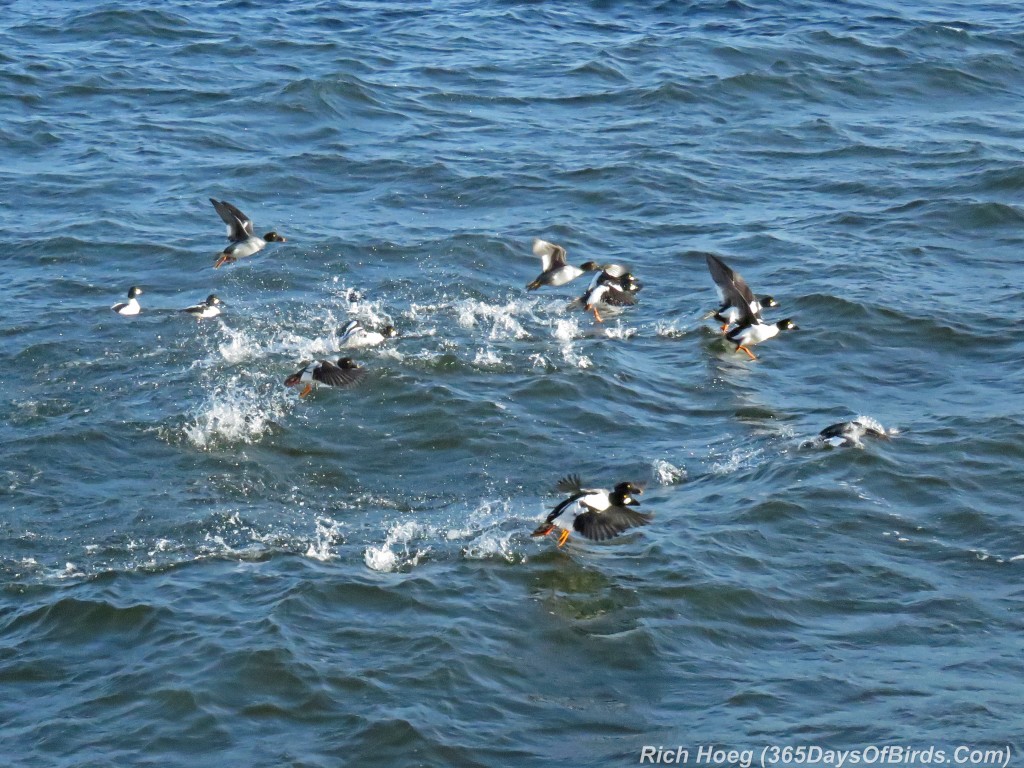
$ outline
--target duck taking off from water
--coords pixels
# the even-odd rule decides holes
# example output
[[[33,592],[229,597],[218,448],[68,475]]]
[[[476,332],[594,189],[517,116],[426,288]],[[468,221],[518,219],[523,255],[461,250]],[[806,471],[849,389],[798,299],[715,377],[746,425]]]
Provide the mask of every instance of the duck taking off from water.
[[[241,258],[251,256],[263,249],[268,242],[286,242],[285,238],[274,231],[266,233],[262,238],[255,235],[251,219],[230,203],[209,198],[215,209],[227,226],[227,235],[230,242],[218,256],[213,268],[218,268],[224,264],[234,262]]]
[[[631,482],[620,482],[612,490],[583,488],[580,476],[573,474],[561,479],[556,486],[556,490],[572,494],[556,505],[544,522],[531,533],[533,537],[545,536],[558,528],[559,534],[557,546],[562,547],[574,530],[590,540],[603,541],[619,535],[630,528],[646,525],[651,521],[652,515],[634,511],[628,507],[640,505],[634,497],[643,493],[642,487]]]

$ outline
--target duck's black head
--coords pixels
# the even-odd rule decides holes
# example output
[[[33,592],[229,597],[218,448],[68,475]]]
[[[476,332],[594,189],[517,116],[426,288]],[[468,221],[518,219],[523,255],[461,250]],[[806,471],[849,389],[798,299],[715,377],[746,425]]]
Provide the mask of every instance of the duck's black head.
[[[620,278],[620,284],[623,290],[633,293],[639,291],[642,287],[642,285],[633,274],[628,272]]]
[[[630,482],[622,482],[617,484],[610,495],[610,500],[615,504],[619,506],[635,506],[640,504],[633,496],[643,494],[642,488]]]
[[[213,306],[218,305],[224,303],[214,294],[210,294],[205,301],[208,306]]]
[[[760,297],[759,302],[762,308],[777,308],[780,304],[771,296],[766,295]]]
[[[339,368],[351,370],[357,369],[361,367],[360,365],[351,358],[345,357],[339,359],[337,364]]]
[[[263,239],[267,242],[286,242],[286,238],[280,235],[274,231],[271,231],[264,235]]]
[[[800,328],[790,318],[786,318],[777,322],[776,324],[780,331],[787,330],[797,330]]]
[[[387,325],[382,329],[381,334],[386,338],[393,338],[397,336],[398,332],[396,328],[392,325]]]
[[[143,293],[142,289],[137,286],[132,286],[128,293],[128,298],[131,299],[135,298]]]

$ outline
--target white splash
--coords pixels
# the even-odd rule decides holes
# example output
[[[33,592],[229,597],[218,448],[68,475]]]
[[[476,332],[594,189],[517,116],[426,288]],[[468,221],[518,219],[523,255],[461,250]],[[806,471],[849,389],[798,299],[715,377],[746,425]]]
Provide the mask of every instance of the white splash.
[[[482,501],[461,520],[458,527],[449,528],[444,536],[450,541],[469,540],[462,548],[462,554],[469,559],[486,559],[497,556],[508,562],[515,562],[524,559],[513,547],[513,541],[519,527],[503,531],[502,526],[516,520],[510,500]]]
[[[742,469],[755,466],[764,453],[763,449],[757,448],[738,448],[731,451],[727,457],[720,461],[716,462],[711,465],[710,470],[713,474],[720,475],[730,474]]]
[[[260,344],[244,330],[233,329],[222,323],[221,328],[227,337],[226,341],[218,345],[218,350],[222,358],[230,364],[238,364],[256,357],[260,354]]]
[[[655,327],[656,336],[670,338],[680,338],[686,335],[686,330],[679,327],[678,322],[671,322],[659,321]]]
[[[674,465],[667,461],[659,459],[653,462],[653,474],[656,481],[661,485],[673,485],[685,481],[687,474],[685,469]]]
[[[582,336],[578,319],[575,317],[568,317],[566,318],[556,318],[552,326],[552,337],[558,341],[569,342]]]
[[[899,429],[895,428],[886,429],[880,422],[872,417],[864,415],[858,415],[852,420],[858,422],[869,428],[889,436],[895,436],[900,433]]]
[[[567,317],[565,318],[556,318],[552,325],[552,337],[561,343],[559,349],[564,361],[572,366],[584,369],[590,368],[593,364],[589,357],[577,351],[574,341],[582,337],[578,317]]]
[[[495,351],[489,348],[485,349],[481,348],[477,352],[473,362],[473,366],[484,367],[495,367],[501,365],[502,359]]]
[[[548,369],[553,367],[546,357],[539,353],[534,353],[529,356],[528,360],[533,368],[538,369]]]
[[[617,322],[614,326],[606,326],[604,329],[604,335],[609,338],[616,339],[627,339],[636,336],[638,331],[635,327],[624,326],[621,322]]]
[[[235,376],[223,385],[215,388],[193,414],[191,422],[183,427],[185,438],[197,448],[205,449],[217,442],[238,443],[252,443],[258,440],[287,413],[290,401],[287,391],[277,382],[269,383],[272,388],[253,386],[252,380],[244,380],[239,376]]]
[[[306,557],[324,562],[333,559],[334,555],[332,547],[344,539],[338,523],[332,520],[321,518],[316,520],[316,530],[314,540],[310,542],[305,554]]]
[[[492,325],[487,337],[491,340],[518,339],[529,339],[531,335],[515,317],[518,311],[529,311],[530,307],[521,300],[513,300],[503,305],[494,305],[475,300],[465,300],[457,303],[457,321],[462,328],[474,328],[481,322],[488,322]]]
[[[377,547],[369,546],[364,552],[364,562],[370,569],[380,572],[393,572],[404,566],[415,567],[430,550],[430,548],[410,550],[410,544],[416,538],[422,536],[424,529],[417,522],[407,521],[393,525],[387,533],[384,543]]]

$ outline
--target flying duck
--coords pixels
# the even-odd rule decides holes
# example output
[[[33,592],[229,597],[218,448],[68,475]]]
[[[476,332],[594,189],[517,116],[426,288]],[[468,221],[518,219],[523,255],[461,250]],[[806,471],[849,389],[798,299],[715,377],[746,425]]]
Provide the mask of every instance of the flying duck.
[[[588,288],[582,297],[569,304],[570,309],[582,306],[585,311],[593,312],[596,322],[604,322],[598,310],[599,305],[618,307],[635,305],[637,301],[635,294],[642,287],[634,276],[619,265],[608,265],[599,269],[598,274],[593,278]]]
[[[251,219],[230,203],[209,198],[215,209],[227,226],[227,235],[230,242],[218,256],[213,268],[218,268],[224,264],[236,261],[240,258],[251,256],[264,248],[268,242],[286,242],[285,238],[273,231],[269,232],[262,237],[255,235]]]
[[[579,277],[588,271],[592,271],[599,268],[595,262],[588,262],[579,267],[568,264],[566,259],[567,255],[566,248],[540,239],[534,239],[532,248],[534,255],[542,259],[542,272],[538,277],[526,286],[526,290],[532,291],[544,286],[558,287],[566,284]]]
[[[556,490],[572,494],[556,505],[543,523],[531,533],[532,537],[546,536],[557,528],[559,532],[557,547],[564,546],[573,529],[590,540],[601,541],[612,538],[631,528],[649,524],[653,515],[636,512],[628,507],[640,505],[634,496],[642,494],[643,488],[630,482],[620,482],[610,491],[603,489],[584,489],[578,475],[572,474],[560,480],[556,486]]]
[[[304,388],[300,393],[300,397],[304,398],[309,395],[315,385],[321,384],[334,387],[345,388],[354,386],[366,376],[365,370],[349,357],[339,359],[336,363],[326,360],[312,361],[285,379],[284,386],[293,387],[303,383]]]
[[[724,334],[729,326],[740,321],[743,316],[742,306],[747,306],[752,314],[760,321],[762,309],[778,307],[778,302],[770,296],[755,297],[744,279],[713,254],[705,254],[708,268],[721,296],[721,307],[705,315],[705,319],[713,317],[723,324],[721,329]]]

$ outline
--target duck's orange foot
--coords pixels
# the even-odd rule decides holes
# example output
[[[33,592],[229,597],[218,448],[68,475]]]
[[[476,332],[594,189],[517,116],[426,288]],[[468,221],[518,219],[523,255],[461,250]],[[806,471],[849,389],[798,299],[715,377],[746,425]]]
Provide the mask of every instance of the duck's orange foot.
[[[737,351],[741,350],[747,354],[751,360],[757,360],[756,356],[746,347],[742,345],[737,346]]]
[[[300,398],[305,398],[311,393],[313,388],[312,384],[307,384],[306,386],[300,394]]]
[[[603,323],[603,320],[598,311],[596,305],[589,307],[593,313],[595,320],[599,323]]]
[[[566,529],[563,529],[560,534],[557,544],[559,548],[563,546],[567,541],[570,535],[570,531]]]

